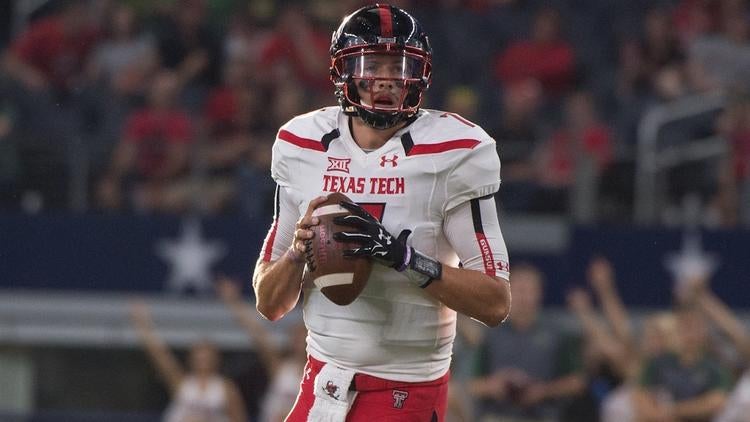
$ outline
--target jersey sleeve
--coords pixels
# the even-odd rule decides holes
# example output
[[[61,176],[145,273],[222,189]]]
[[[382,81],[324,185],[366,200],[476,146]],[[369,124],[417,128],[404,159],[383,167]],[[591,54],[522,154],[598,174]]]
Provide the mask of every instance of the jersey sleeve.
[[[451,210],[446,217],[443,230],[449,242],[457,254],[464,268],[483,272],[488,275],[499,277],[509,280],[509,260],[507,250],[500,227],[494,199],[490,197],[482,199],[475,198],[465,202]]]
[[[500,183],[500,162],[495,147],[495,141],[485,140],[458,161],[447,175],[446,184],[446,201],[444,209],[447,212],[460,205],[470,200],[494,194],[498,191]]]
[[[293,199],[293,195],[290,189],[283,186],[277,185],[274,203],[274,218],[272,224],[264,241],[261,251],[261,257],[264,262],[270,262],[278,260],[292,245],[296,223],[300,217],[299,209]]]

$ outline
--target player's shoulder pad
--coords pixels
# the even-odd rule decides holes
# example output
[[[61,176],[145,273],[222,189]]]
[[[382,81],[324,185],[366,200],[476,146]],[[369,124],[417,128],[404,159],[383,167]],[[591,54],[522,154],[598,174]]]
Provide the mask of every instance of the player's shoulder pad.
[[[277,134],[276,143],[282,142],[298,148],[307,149],[317,151],[325,151],[329,142],[337,129],[340,107],[326,107],[320,109],[296,116],[283,125],[282,125]],[[336,133],[334,137],[339,137]]]
[[[402,135],[401,139],[407,156],[421,156],[430,157],[437,166],[438,171],[453,167],[467,155],[472,155],[475,150],[482,150],[495,149],[495,141],[478,125],[465,119],[458,115],[441,111],[428,109],[420,111],[419,117],[410,125],[407,133],[408,137]]]
[[[497,153],[495,141],[478,125],[456,114],[435,110],[424,110],[423,114],[413,123],[412,134],[414,141],[412,151],[433,153],[445,178],[445,203],[444,210],[447,211],[469,200],[494,194],[500,187],[500,161]]]
[[[419,117],[412,125],[411,131],[420,138],[421,143],[439,143],[452,140],[470,139],[482,143],[494,143],[494,141],[481,126],[455,113],[429,109],[423,109],[420,113]]]
[[[292,172],[289,167],[294,164],[302,152],[322,152],[326,151],[330,142],[339,136],[337,126],[338,117],[340,108],[331,106],[316,110],[296,116],[281,126],[277,133],[273,148],[271,168],[272,176],[277,183],[283,186],[289,186]]]

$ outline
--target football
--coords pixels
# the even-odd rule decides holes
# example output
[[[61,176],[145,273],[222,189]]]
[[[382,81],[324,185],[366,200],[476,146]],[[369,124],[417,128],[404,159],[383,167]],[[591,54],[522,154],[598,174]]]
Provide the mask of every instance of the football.
[[[337,305],[347,305],[353,302],[365,287],[371,271],[372,263],[368,257],[355,258],[346,258],[342,255],[344,250],[354,248],[358,244],[339,242],[333,239],[333,234],[337,232],[351,230],[351,227],[338,225],[333,222],[334,218],[338,216],[349,214],[349,211],[339,205],[341,201],[353,202],[342,193],[333,193],[328,196],[326,201],[321,204],[311,214],[319,219],[319,224],[312,227],[315,236],[306,243],[306,259],[308,276],[327,298]]]

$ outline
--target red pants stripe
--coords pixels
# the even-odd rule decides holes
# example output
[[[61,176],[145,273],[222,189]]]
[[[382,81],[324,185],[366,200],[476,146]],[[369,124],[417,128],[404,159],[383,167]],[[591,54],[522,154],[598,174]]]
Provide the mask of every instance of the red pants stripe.
[[[355,374],[352,387],[357,391],[357,395],[347,415],[346,422],[371,421],[426,422],[443,421],[446,409],[449,373],[433,381],[412,383],[392,381],[364,374]],[[294,406],[286,420],[288,422],[306,422],[308,414],[313,405],[315,398],[313,390],[315,378],[325,364],[311,357],[308,357],[298,396]]]

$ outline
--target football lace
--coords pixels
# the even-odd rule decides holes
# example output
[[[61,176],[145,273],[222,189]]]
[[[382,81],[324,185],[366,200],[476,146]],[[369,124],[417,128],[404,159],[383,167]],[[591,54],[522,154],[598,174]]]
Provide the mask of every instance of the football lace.
[[[314,258],[312,243],[312,239],[308,239],[304,241],[305,249],[305,260],[309,270],[312,272],[316,271],[316,266]]]

